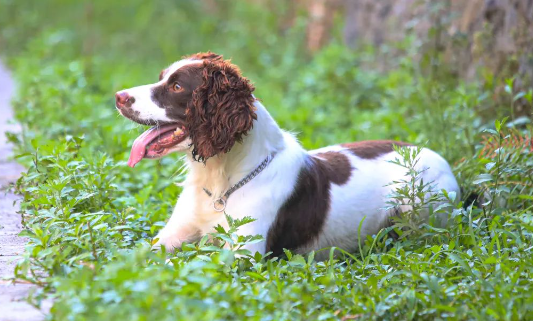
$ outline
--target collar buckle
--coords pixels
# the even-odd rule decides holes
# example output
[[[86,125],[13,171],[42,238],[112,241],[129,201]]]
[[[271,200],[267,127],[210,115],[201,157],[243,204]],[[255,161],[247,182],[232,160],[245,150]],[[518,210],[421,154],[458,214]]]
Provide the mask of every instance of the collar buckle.
[[[225,210],[226,206],[226,200],[223,198],[221,197],[213,201],[213,209],[217,212],[222,212]]]

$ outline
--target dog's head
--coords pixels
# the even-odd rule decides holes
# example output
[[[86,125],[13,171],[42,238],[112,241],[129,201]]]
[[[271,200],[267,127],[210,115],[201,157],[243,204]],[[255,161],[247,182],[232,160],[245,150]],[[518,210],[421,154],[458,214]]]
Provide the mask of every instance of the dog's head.
[[[175,151],[189,150],[196,161],[204,161],[215,155],[228,152],[236,142],[240,142],[245,134],[251,129],[256,118],[253,93],[254,88],[250,81],[242,76],[238,67],[216,54],[209,52],[192,55],[176,62],[161,72],[157,83],[127,89],[116,93],[116,107],[122,116],[141,124],[154,126],[137,138],[133,146],[128,164],[133,167],[143,158],[158,158]]]

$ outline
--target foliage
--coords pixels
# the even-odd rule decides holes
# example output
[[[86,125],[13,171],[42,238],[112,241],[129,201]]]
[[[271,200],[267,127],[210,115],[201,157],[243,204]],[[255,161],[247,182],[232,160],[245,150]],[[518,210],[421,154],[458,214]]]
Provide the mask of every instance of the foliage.
[[[454,204],[457,196],[456,192],[443,190],[438,190],[434,181],[424,181],[422,175],[428,168],[420,168],[419,163],[423,146],[409,147],[402,147],[394,146],[399,156],[389,162],[405,169],[405,178],[389,183],[394,189],[389,201],[390,209],[395,215],[392,216],[395,229],[401,233],[399,236],[401,238],[417,236],[426,231],[420,227],[442,226],[447,224],[443,217],[447,217],[449,213],[449,207]],[[424,223],[428,219],[429,226]]]
[[[131,320],[315,320],[345,319],[404,320],[478,319],[522,320],[533,313],[533,214],[533,160],[530,141],[532,132],[528,119],[495,122],[488,116],[508,115],[513,106],[493,106],[491,92],[476,84],[464,84],[445,75],[423,77],[410,54],[398,58],[392,71],[369,70],[365,64],[379,47],[355,51],[335,40],[311,58],[302,46],[306,16],[299,16],[291,29],[280,29],[277,19],[285,13],[285,1],[271,1],[270,11],[253,1],[223,1],[211,12],[201,1],[48,1],[0,0],[0,39],[19,86],[14,108],[24,132],[11,138],[16,144],[18,160],[28,167],[15,189],[24,196],[21,206],[29,244],[23,261],[17,266],[17,276],[42,286],[40,297],[52,295],[56,300],[49,319],[62,320],[126,319]],[[257,85],[256,93],[282,126],[298,132],[304,147],[311,148],[344,141],[385,138],[425,144],[451,161],[464,193],[463,201],[453,208],[442,209],[449,213],[449,227],[441,230],[409,218],[397,227],[417,232],[394,242],[384,231],[360,242],[361,253],[353,254],[330,248],[330,259],[322,262],[287,252],[285,258],[269,259],[238,249],[243,243],[257,240],[236,235],[236,228],[247,221],[230,222],[231,230],[218,229],[215,234],[195,244],[186,244],[176,253],[151,253],[151,240],[167,218],[181,189],[175,183],[183,179],[179,157],[173,154],[157,162],[143,161],[133,170],[125,166],[128,150],[140,128],[116,115],[112,94],[119,89],[155,81],[160,69],[185,54],[211,50],[230,56]],[[530,93],[514,93],[509,89],[510,103],[518,95],[531,103]],[[479,193],[484,207],[471,203],[470,193]],[[399,163],[409,169],[415,159],[406,155]],[[422,187],[417,195],[404,191],[411,200],[425,195]],[[416,184],[416,172],[408,182]]]

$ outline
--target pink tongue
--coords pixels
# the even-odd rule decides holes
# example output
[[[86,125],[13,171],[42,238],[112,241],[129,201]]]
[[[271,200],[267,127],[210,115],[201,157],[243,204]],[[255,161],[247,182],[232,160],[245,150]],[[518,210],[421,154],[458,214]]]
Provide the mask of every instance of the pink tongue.
[[[139,136],[134,142],[131,150],[130,155],[128,162],[128,166],[133,167],[143,159],[146,153],[146,148],[155,138],[164,133],[173,130],[177,128],[177,124],[169,124],[171,125],[159,126],[155,126],[149,129]]]

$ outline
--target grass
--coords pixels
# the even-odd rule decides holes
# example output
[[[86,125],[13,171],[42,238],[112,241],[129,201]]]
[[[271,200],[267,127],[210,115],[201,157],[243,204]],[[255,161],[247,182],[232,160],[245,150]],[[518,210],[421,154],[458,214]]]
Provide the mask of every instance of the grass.
[[[10,138],[16,145],[17,159],[28,168],[14,188],[23,195],[21,208],[29,244],[23,259],[17,267],[17,277],[40,285],[40,290],[28,299],[36,305],[46,295],[55,299],[49,320],[401,320],[527,320],[533,312],[533,214],[533,164],[530,120],[512,118],[512,103],[520,98],[531,104],[531,92],[513,92],[511,80],[501,79],[510,105],[501,105],[491,98],[499,81],[464,83],[443,72],[438,77],[425,75],[413,58],[416,46],[393,60],[391,70],[380,72],[367,68],[380,48],[351,50],[336,39],[312,57],[303,48],[306,16],[299,16],[292,28],[282,29],[279,22],[287,10],[285,1],[272,1],[271,11],[248,1],[221,1],[217,10],[206,12],[202,2],[190,1],[51,1],[44,2],[0,0],[0,38],[6,59],[19,85],[13,107],[24,131]],[[155,81],[161,69],[182,55],[210,49],[231,58],[257,86],[256,93],[283,128],[299,132],[299,139],[306,148],[364,139],[397,139],[425,145],[440,153],[451,162],[465,194],[458,207],[444,209],[450,217],[447,229],[439,229],[411,220],[398,221],[396,229],[402,236],[395,242],[383,232],[360,242],[361,253],[346,253],[339,249],[323,249],[332,255],[328,261],[316,262],[312,253],[306,257],[286,252],[286,258],[270,259],[240,250],[243,243],[255,241],[235,233],[245,221],[230,222],[231,230],[217,229],[215,245],[206,239],[170,254],[150,252],[151,240],[167,219],[181,188],[175,184],[183,179],[178,155],[168,156],[157,162],[143,162],[133,170],[125,165],[131,144],[142,128],[117,116],[112,96],[116,90]],[[472,191],[483,195],[484,206],[472,206],[467,199]],[[398,48],[412,48],[416,42],[409,37]],[[501,116],[511,116],[507,121],[497,120]]]

